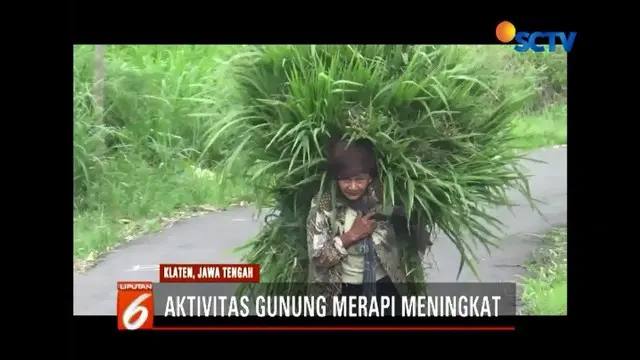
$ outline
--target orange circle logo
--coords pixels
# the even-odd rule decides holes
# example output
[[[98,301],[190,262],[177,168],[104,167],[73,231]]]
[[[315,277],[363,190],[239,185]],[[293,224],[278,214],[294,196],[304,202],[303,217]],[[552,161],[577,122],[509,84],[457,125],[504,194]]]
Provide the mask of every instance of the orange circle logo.
[[[515,38],[516,32],[515,26],[511,22],[507,21],[504,21],[497,25],[496,32],[496,36],[498,40],[504,43],[507,43],[511,41]]]

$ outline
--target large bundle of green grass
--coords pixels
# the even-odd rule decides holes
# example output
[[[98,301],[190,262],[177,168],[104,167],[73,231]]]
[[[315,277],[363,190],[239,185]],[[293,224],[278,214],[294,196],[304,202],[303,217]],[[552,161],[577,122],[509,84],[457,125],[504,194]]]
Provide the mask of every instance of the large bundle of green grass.
[[[228,160],[230,168],[237,158],[247,162],[246,172],[263,204],[277,211],[267,218],[267,224],[256,238],[245,246],[245,261],[262,265],[262,280],[271,294],[304,291],[300,284],[306,281],[307,256],[305,222],[311,199],[319,190],[334,186],[324,175],[325,154],[324,143],[332,135],[373,140],[378,154],[385,206],[401,202],[409,214],[420,214],[455,243],[461,254],[461,268],[474,257],[466,238],[486,246],[495,243],[499,222],[485,213],[487,207],[507,204],[506,186],[516,186],[528,197],[527,182],[518,168],[517,161],[520,157],[510,146],[511,140],[508,130],[510,118],[519,109],[528,94],[509,94],[507,98],[500,98],[482,82],[482,75],[474,65],[461,63],[457,47],[448,46],[364,46],[324,45],[320,46],[263,46],[237,56],[235,69],[243,105],[241,111],[211,134],[215,138],[234,133],[236,147]],[[420,270],[419,260],[405,265]],[[419,279],[421,271],[417,272],[410,279]]]

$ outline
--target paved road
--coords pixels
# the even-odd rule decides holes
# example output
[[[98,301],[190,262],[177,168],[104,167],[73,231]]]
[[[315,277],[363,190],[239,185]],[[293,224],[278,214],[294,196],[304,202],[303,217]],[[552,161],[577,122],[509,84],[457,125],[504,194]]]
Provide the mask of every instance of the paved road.
[[[127,244],[111,254],[99,265],[82,275],[74,275],[74,315],[115,315],[116,282],[124,280],[157,281],[157,271],[154,266],[161,263],[236,263],[240,257],[231,250],[259,231],[259,221],[253,219],[254,209],[244,208],[221,213],[213,213],[181,222],[159,234],[142,237]],[[530,157],[547,162],[545,164],[528,162],[527,167],[534,176],[531,180],[531,189],[534,197],[547,203],[539,206],[544,218],[525,206],[515,208],[512,212],[503,208],[494,210],[494,214],[505,223],[507,236],[502,240],[500,249],[493,250],[491,256],[482,248],[477,251],[480,259],[476,266],[482,281],[514,281],[524,271],[520,266],[537,246],[539,242],[528,234],[541,232],[552,226],[566,224],[566,188],[567,166],[566,148],[551,148],[534,151]],[[459,258],[457,250],[447,238],[438,237],[432,249],[433,258],[426,260],[438,267],[429,271],[431,281],[438,282],[456,281]],[[478,281],[469,270],[465,269],[458,281],[474,282]],[[513,199],[525,204],[523,198],[516,193]]]

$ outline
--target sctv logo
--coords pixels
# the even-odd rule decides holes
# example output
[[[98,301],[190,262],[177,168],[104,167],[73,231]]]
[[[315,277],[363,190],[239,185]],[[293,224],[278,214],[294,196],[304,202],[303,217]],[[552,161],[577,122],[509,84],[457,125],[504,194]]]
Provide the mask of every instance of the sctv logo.
[[[563,32],[535,32],[531,33],[525,32],[517,32],[515,26],[511,23],[507,21],[503,21],[496,27],[496,35],[499,40],[504,43],[508,43],[515,39],[518,44],[514,48],[515,51],[520,52],[525,52],[529,50],[536,52],[542,52],[546,50],[550,52],[555,52],[557,45],[561,45],[566,52],[571,51],[576,37],[576,32],[565,33]],[[548,49],[545,49],[545,46],[536,44],[536,39],[545,40],[549,40]]]

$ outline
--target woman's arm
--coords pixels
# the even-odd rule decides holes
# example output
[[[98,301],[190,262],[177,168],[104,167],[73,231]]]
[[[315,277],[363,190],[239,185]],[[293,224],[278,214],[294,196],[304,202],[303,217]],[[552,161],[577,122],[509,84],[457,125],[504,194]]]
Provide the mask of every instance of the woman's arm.
[[[339,236],[333,237],[331,235],[329,218],[326,213],[318,207],[316,198],[314,198],[311,203],[310,211],[307,220],[307,239],[309,256],[314,265],[321,267],[332,267],[338,265],[347,256],[347,252],[345,248],[342,240]]]

